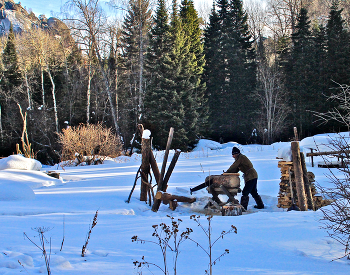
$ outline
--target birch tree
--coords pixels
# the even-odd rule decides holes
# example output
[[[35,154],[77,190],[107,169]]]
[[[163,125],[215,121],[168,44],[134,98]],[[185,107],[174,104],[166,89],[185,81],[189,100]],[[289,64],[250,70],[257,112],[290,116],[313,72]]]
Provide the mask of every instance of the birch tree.
[[[104,58],[106,53],[104,51],[107,22],[105,14],[99,4],[99,0],[69,0],[66,4],[67,12],[65,16],[65,20],[70,28],[73,35],[82,48],[84,50],[91,54],[91,58],[96,57],[98,65],[98,68],[102,76],[103,82],[103,88],[107,94],[115,130],[118,135],[120,132],[116,114],[116,112],[113,98],[114,90],[110,83],[107,70],[105,66]]]

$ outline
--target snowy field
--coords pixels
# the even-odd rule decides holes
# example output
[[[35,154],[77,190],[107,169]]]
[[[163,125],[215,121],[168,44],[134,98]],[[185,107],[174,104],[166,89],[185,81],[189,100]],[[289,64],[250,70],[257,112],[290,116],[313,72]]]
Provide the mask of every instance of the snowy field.
[[[144,255],[147,261],[162,266],[162,255],[158,246],[151,243],[132,243],[131,238],[135,235],[142,239],[154,241],[152,226],[164,222],[170,224],[169,215],[182,220],[180,232],[188,227],[193,229],[192,238],[207,248],[207,239],[202,231],[189,216],[198,214],[203,225],[207,225],[204,208],[209,196],[205,189],[193,193],[197,200],[194,204],[182,203],[173,211],[163,204],[157,213],[153,212],[147,204],[139,201],[139,180],[130,202],[126,203],[141,162],[140,155],[105,160],[104,165],[71,167],[40,167],[40,163],[17,156],[0,159],[0,274],[30,274],[47,273],[42,252],[33,243],[40,244],[36,228],[46,228],[45,237],[51,244],[50,268],[53,275],[64,274],[112,274],[162,274],[156,267],[144,268],[140,270],[134,268],[133,261],[140,261]],[[268,146],[256,145],[240,145],[233,142],[221,145],[207,140],[201,140],[194,152],[181,154],[169,182],[168,193],[190,197],[189,189],[203,182],[208,175],[220,174],[232,164],[231,148],[237,145],[251,160],[259,174],[258,189],[266,208],[258,211],[253,208],[254,200],[250,198],[248,211],[241,216],[213,216],[213,239],[223,230],[229,230],[232,224],[237,227],[237,234],[228,234],[213,246],[213,258],[218,257],[226,248],[230,251],[213,268],[213,274],[350,274],[350,262],[344,259],[331,261],[343,255],[343,247],[330,238],[320,222],[322,215],[321,211],[289,212],[276,207],[281,172],[277,166],[278,156],[288,158],[288,143],[276,143]],[[177,267],[177,275],[204,274],[208,266],[208,256],[192,242],[188,240],[181,244]],[[306,158],[308,170],[315,174],[317,183],[323,186],[331,185],[326,176],[330,171],[323,168],[311,167],[310,159]],[[330,142],[327,134],[304,139],[300,144],[304,152],[309,152],[311,147]],[[85,257],[81,257],[81,252],[94,216],[98,209],[97,224],[92,230]],[[174,274],[172,269],[173,255],[169,250],[167,255],[169,274]],[[45,171],[58,171],[62,179],[46,176]],[[154,152],[160,168],[164,152]],[[45,243],[46,249],[50,254],[50,243]],[[172,160],[173,150],[168,158]]]

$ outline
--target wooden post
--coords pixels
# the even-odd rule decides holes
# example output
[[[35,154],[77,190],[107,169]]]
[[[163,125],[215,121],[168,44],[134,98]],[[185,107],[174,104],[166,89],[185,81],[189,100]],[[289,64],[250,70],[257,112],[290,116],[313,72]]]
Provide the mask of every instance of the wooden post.
[[[294,172],[296,185],[298,200],[299,207],[301,211],[307,211],[308,209],[307,199],[306,199],[304,183],[303,174],[301,163],[300,153],[299,142],[295,141],[291,142],[291,146],[293,161]]]
[[[314,155],[311,155],[311,159],[312,167],[314,167],[314,163],[313,156]],[[313,154],[313,148],[310,148],[311,152],[311,154]]]
[[[141,172],[141,186],[140,201],[146,201],[147,203],[147,196],[149,193],[149,189],[150,189],[148,181],[148,176],[150,172],[150,161],[151,143],[151,139],[149,138],[142,138],[142,142],[141,144],[142,148],[141,151],[142,155]]]
[[[301,163],[302,167],[303,175],[304,182],[306,194],[307,196],[309,210],[310,209],[315,211],[315,208],[312,195],[310,183],[307,175],[307,171],[306,167],[305,158],[304,154],[301,151],[300,155],[301,159]]]
[[[293,131],[294,129],[294,135],[295,141],[298,141],[298,138],[297,127],[294,127]]]

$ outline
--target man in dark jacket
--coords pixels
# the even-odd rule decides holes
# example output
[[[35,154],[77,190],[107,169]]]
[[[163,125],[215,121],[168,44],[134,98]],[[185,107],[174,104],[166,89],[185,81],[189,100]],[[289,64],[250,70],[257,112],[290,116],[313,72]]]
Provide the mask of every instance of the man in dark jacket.
[[[235,161],[229,168],[225,173],[236,173],[239,171],[243,172],[244,175],[245,185],[242,191],[241,204],[246,210],[249,202],[249,195],[250,193],[257,203],[254,207],[258,209],[263,209],[264,205],[262,200],[257,191],[257,181],[258,175],[251,162],[246,156],[241,154],[239,149],[237,147],[233,147],[232,151],[232,155],[235,159]]]

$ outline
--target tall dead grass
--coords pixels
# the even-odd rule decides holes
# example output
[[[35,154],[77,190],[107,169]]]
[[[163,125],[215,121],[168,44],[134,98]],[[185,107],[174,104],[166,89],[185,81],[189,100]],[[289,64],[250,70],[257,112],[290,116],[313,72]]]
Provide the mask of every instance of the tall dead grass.
[[[121,155],[122,149],[122,145],[119,137],[113,133],[112,129],[104,127],[101,123],[96,124],[81,124],[78,126],[65,129],[59,135],[59,142],[62,146],[62,161],[78,159],[79,162],[87,162],[87,164],[96,164],[96,162],[102,162],[108,156],[113,158]]]

